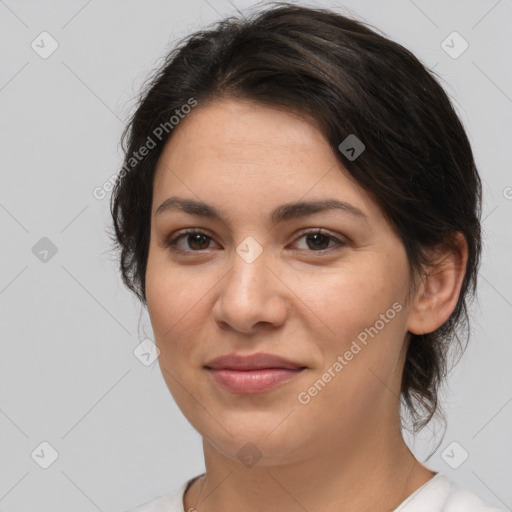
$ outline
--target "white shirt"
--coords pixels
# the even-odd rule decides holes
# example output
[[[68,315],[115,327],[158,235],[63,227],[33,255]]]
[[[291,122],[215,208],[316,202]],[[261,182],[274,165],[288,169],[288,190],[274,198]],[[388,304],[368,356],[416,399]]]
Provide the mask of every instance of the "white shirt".
[[[467,488],[458,485],[441,473],[436,473],[435,476],[414,492],[399,505],[393,512],[505,512],[485,502],[478,496]],[[183,497],[188,484],[198,477],[186,481],[170,492],[126,512],[189,512],[184,510]]]

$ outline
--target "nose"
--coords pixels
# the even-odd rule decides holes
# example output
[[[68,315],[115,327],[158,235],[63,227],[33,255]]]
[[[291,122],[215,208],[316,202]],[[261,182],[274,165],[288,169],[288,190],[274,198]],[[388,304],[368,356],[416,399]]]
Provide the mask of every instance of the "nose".
[[[289,302],[286,295],[290,291],[283,283],[270,259],[264,250],[254,261],[248,262],[236,252],[233,253],[231,269],[219,283],[218,294],[213,310],[214,319],[222,329],[232,329],[242,333],[249,334],[255,333],[259,328],[276,328],[284,324],[288,313]]]

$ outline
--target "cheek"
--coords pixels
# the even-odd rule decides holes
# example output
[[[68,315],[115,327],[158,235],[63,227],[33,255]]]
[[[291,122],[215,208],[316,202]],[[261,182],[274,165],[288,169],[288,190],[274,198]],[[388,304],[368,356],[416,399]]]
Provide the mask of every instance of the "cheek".
[[[366,253],[355,258],[335,272],[302,281],[302,291],[308,296],[302,299],[323,322],[314,322],[318,326],[317,346],[322,355],[323,364],[320,373],[330,371],[336,374],[330,389],[319,402],[328,401],[338,413],[345,408],[363,411],[385,393],[387,388],[381,382],[391,383],[399,368],[397,364],[404,341],[406,309],[404,302],[405,294],[408,284],[405,260],[400,260],[400,255],[386,258],[381,254]],[[342,361],[337,360],[342,355]]]
[[[185,270],[173,265],[164,255],[157,257],[149,257],[146,274],[146,291],[148,310],[155,338],[155,342],[160,351],[160,361],[166,368],[175,369],[189,365],[195,360],[194,352],[197,348],[193,340],[204,338],[200,331],[204,329],[205,320],[211,309],[209,298],[215,289],[215,284],[219,278],[206,268],[190,267]]]
[[[185,318],[190,291],[195,288],[184,286],[178,270],[172,268],[167,264],[160,262],[155,258],[149,257],[146,274],[146,293],[148,310],[157,345],[162,353],[166,351],[173,345],[172,341],[179,338],[175,337],[180,327],[180,319]]]
[[[205,339],[204,333],[199,332],[203,325],[207,307],[208,291],[212,292],[213,283],[195,273],[174,267],[167,261],[157,261],[149,259],[146,275],[146,290],[148,310],[155,338],[155,342],[160,352],[158,360],[162,376],[173,399],[186,418],[194,425],[200,425],[204,418],[204,411],[199,404],[204,393],[196,387],[201,381],[200,356],[197,352],[200,347],[193,341]],[[192,401],[191,396],[198,397]]]
[[[319,327],[328,340],[344,341],[350,343],[350,339],[379,320],[381,314],[385,314],[396,301],[402,304],[407,283],[403,277],[404,272],[399,271],[400,265],[377,254],[361,255],[335,269],[331,269],[320,272],[317,269],[309,274],[305,273],[300,276],[300,280],[294,275],[289,281],[299,283],[293,287],[297,295],[309,309],[310,318],[317,317]]]

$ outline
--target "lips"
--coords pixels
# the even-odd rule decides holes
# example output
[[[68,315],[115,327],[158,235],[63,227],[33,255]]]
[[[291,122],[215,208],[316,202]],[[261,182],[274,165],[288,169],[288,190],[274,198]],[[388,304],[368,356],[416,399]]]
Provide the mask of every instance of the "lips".
[[[236,354],[221,356],[207,363],[205,367],[209,372],[216,383],[229,392],[237,394],[254,394],[267,392],[280,385],[292,380],[308,368],[303,365],[276,355],[259,353],[248,356],[243,356]]]
[[[233,353],[215,358],[206,364],[205,368],[218,370],[223,369],[228,370],[251,371],[249,370],[278,369],[299,370],[307,368],[306,366],[276,355],[261,353],[245,356]]]

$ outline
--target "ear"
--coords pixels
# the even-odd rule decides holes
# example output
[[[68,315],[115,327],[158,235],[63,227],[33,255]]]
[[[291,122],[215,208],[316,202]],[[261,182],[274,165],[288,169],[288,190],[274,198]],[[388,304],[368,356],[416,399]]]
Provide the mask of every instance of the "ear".
[[[450,239],[450,243],[444,243],[430,251],[429,256],[432,262],[417,289],[410,312],[408,324],[408,330],[414,334],[424,334],[432,332],[438,328],[449,318],[457,303],[466,268],[468,253],[466,238],[459,232],[455,232]]]

